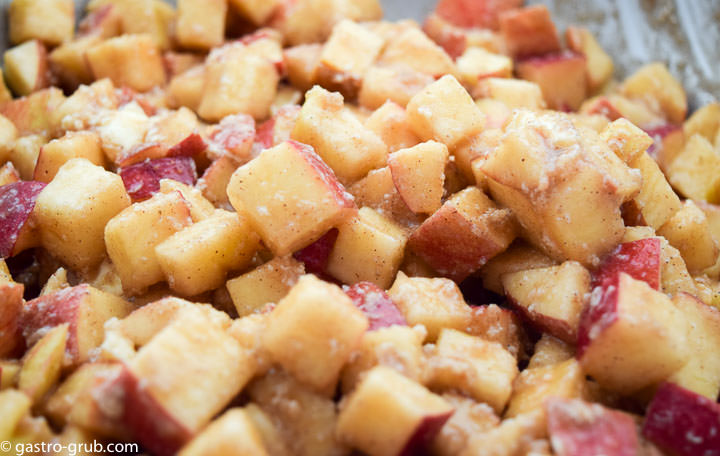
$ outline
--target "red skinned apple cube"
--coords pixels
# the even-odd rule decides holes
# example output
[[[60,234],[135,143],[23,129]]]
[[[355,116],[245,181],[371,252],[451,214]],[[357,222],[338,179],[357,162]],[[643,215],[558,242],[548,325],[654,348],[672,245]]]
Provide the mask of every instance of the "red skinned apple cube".
[[[47,51],[43,44],[36,40],[31,40],[5,51],[4,56],[4,76],[10,89],[18,96],[24,96],[49,86],[51,82],[47,56]]]
[[[579,456],[591,454],[621,456],[632,456],[641,454],[641,447],[637,432],[635,421],[631,415],[577,399],[558,399],[551,398],[545,404],[548,423],[548,430],[553,449],[558,456]]]
[[[6,258],[16,254],[25,249],[37,245],[39,240],[35,231],[35,222],[31,217],[38,196],[45,184],[38,182],[23,181],[0,186],[0,258]]]
[[[309,146],[295,142],[289,141],[264,151],[260,156],[235,171],[228,186],[227,192],[231,203],[237,210],[246,212],[251,223],[268,247],[277,255],[289,254],[313,242],[356,210],[353,200],[329,169]]]
[[[499,27],[499,18],[504,12],[515,9],[520,8],[523,4],[522,0],[441,0],[437,5],[435,10],[436,14],[461,27],[473,28],[474,27],[496,29]]]
[[[577,355],[586,373],[592,376],[602,386],[613,391],[626,394],[636,392],[645,387],[660,383],[687,362],[688,350],[686,339],[688,331],[686,319],[666,295],[652,289],[647,283],[634,279],[626,273],[619,273],[615,280],[595,289],[589,303],[581,317],[578,336]]]
[[[409,148],[396,151],[388,157],[388,165],[392,174],[395,185],[400,195],[408,206],[413,212],[431,214],[441,207],[445,177],[444,170],[449,157],[447,148],[444,144],[433,141],[429,141]]]
[[[165,83],[165,70],[160,52],[152,37],[148,34],[130,34],[106,40],[90,48],[86,53],[86,57],[92,72],[96,79],[109,78],[118,86],[125,85],[140,92],[144,92]]]
[[[535,5],[503,13],[499,19],[500,31],[505,40],[509,53],[516,58],[542,55],[560,50],[560,43],[555,25],[546,6],[542,5]]]
[[[705,455],[709,456],[717,454],[720,447],[720,406],[715,400],[709,399],[671,383],[664,383],[656,392],[646,412],[646,416],[642,431],[644,436],[665,450],[683,456]]]
[[[439,273],[459,282],[481,267],[491,258],[506,249],[515,237],[515,223],[510,212],[506,209],[499,209],[478,187],[470,187],[450,197],[441,208],[425,221],[409,238],[409,247]]]
[[[516,70],[518,77],[538,84],[542,90],[543,96],[548,106],[553,109],[567,111],[574,111],[578,109],[586,97],[587,91],[586,58],[582,55],[568,52],[553,54],[546,54],[542,56],[525,59],[517,63]]]
[[[660,290],[661,280],[661,243],[659,238],[652,237],[629,242],[621,243],[614,251],[604,258],[600,265],[593,272],[593,287],[614,282],[618,274],[625,273],[637,280],[642,280],[655,290]]]
[[[294,258],[303,263],[307,272],[321,276],[327,273],[327,269],[329,258],[338,237],[339,232],[337,228],[332,228],[316,241],[293,254]]]
[[[586,63],[587,73],[587,80],[590,91],[595,92],[611,79],[614,67],[612,59],[602,48],[590,31],[584,28],[570,26],[566,30],[565,36],[568,47],[573,51],[584,55]]]
[[[189,185],[194,185],[197,178],[194,160],[190,157],[169,157],[143,161],[136,164],[121,168],[119,174],[123,180],[126,189],[133,202],[142,201],[149,198],[160,190],[160,180],[165,179],[171,179]]]
[[[397,306],[383,289],[370,282],[359,282],[346,289],[346,293],[352,300],[356,307],[362,311],[368,319],[370,331],[395,325],[407,325],[405,318]]]
[[[425,451],[441,428],[453,413],[453,407],[441,397],[432,393],[419,384],[385,366],[378,366],[369,371],[354,393],[349,397],[340,414],[336,429],[341,440],[366,453],[381,456],[393,456],[419,454]],[[392,427],[386,424],[393,423]]]
[[[208,135],[209,141],[209,147],[208,152],[211,157],[217,157],[227,154],[240,163],[248,162],[251,157],[251,150],[256,136],[255,123],[254,119],[250,116],[246,114],[236,114],[224,117],[217,126],[212,129]]]

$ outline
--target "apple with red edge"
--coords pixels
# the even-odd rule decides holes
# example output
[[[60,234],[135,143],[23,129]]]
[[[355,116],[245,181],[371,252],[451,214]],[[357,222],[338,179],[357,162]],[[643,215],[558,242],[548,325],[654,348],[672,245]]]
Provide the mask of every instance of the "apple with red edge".
[[[456,59],[464,53],[467,47],[467,34],[465,30],[451,23],[444,18],[440,17],[436,12],[428,16],[423,24],[423,31],[434,41],[445,50],[451,58]]]
[[[620,244],[615,250],[604,258],[592,275],[592,287],[601,286],[614,280],[619,273],[623,272],[638,280],[644,281],[655,290],[660,290],[661,282],[660,278],[661,270],[661,242],[659,238],[653,237]]]
[[[437,5],[435,11],[437,15],[460,27],[473,28],[473,27],[486,28],[497,30],[499,26],[499,16],[506,11],[522,7],[523,0],[440,0]]]
[[[149,160],[120,169],[119,173],[122,179],[126,189],[133,202],[141,201],[149,198],[160,190],[160,179],[171,179],[191,186],[194,185],[197,178],[195,163],[191,157],[181,156],[179,157],[171,157]]]
[[[324,276],[326,272],[330,254],[336,242],[339,232],[337,228],[332,228],[316,241],[304,248],[294,253],[293,257],[297,260],[305,264],[305,268],[306,272]]]
[[[714,401],[672,383],[665,383],[659,387],[647,409],[642,431],[643,435],[648,439],[670,453],[682,456],[715,456],[720,454],[720,404]]]
[[[241,161],[247,161],[250,157],[250,153],[256,136],[255,123],[254,119],[250,116],[246,114],[238,114],[224,117],[218,125],[209,135],[209,141],[211,149],[214,147],[219,149],[222,153],[226,153]]]
[[[608,98],[604,96],[598,96],[588,101],[583,107],[582,111],[587,114],[593,114],[602,115],[612,122],[624,116],[622,114]]]
[[[203,153],[207,148],[207,144],[199,134],[195,133],[192,133],[184,139],[170,148],[167,152],[167,157],[196,157]]]
[[[615,456],[634,456],[641,453],[640,444],[634,419],[628,414],[578,399],[550,398],[545,404],[550,441],[556,456],[610,455]]]
[[[644,130],[648,135],[653,138],[654,142],[647,151],[658,163],[662,170],[667,170],[670,165],[673,161],[682,151],[685,146],[686,139],[682,125],[666,124],[661,126]]]
[[[368,330],[372,331],[381,328],[397,325],[407,326],[407,321],[399,309],[385,291],[376,285],[370,282],[359,282],[345,289],[346,294],[350,297],[353,302],[367,317],[370,325]]]
[[[586,59],[584,55],[567,51],[530,57],[516,63],[516,72],[519,78],[534,82],[540,86],[544,98],[550,108],[565,111],[576,111],[585,99],[587,94],[587,80]]]
[[[7,258],[37,244],[37,239],[35,239],[33,225],[30,219],[37,197],[46,184],[32,181],[21,181],[0,187],[0,258]]]

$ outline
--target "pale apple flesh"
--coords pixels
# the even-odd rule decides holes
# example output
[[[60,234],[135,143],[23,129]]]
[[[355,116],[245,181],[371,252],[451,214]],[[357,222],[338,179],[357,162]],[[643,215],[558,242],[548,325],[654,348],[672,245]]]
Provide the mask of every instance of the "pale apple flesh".
[[[6,258],[19,252],[20,248],[29,247],[26,241],[31,241],[30,237],[32,228],[28,223],[37,198],[39,194],[46,185],[42,183],[25,181],[10,184],[0,187],[0,258]]]

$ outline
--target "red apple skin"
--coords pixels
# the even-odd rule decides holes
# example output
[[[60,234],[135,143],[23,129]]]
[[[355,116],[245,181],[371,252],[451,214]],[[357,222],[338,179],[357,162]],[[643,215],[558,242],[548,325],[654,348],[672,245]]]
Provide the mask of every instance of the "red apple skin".
[[[656,151],[658,147],[662,147],[663,142],[666,137],[677,132],[682,133],[682,126],[673,124],[666,124],[659,127],[647,129],[643,129],[647,134],[653,138],[654,142],[647,150],[648,154],[654,157],[656,156]]]
[[[326,272],[329,256],[335,244],[339,233],[338,229],[334,228],[324,234],[321,238],[304,248],[294,253],[293,257],[297,260],[304,263],[306,272],[322,276],[326,275]]]
[[[369,321],[369,326],[368,331],[372,331],[378,329],[395,325],[407,326],[407,322],[403,315],[395,304],[385,291],[376,285],[370,282],[359,282],[350,287],[345,290],[346,294],[350,297],[354,304],[365,314]]]
[[[240,160],[248,160],[252,145],[255,140],[255,122],[253,118],[246,114],[237,114],[223,118],[216,129],[210,134],[209,141],[211,146],[219,149],[227,153]]]
[[[452,24],[435,13],[429,15],[423,24],[423,30],[427,36],[431,38],[436,44],[442,47],[451,58],[456,59],[464,53],[467,47],[467,38],[465,30],[457,26]]]
[[[580,317],[577,342],[576,359],[580,359],[591,342],[590,333],[595,332],[600,333],[613,324],[618,318],[617,312],[618,300],[619,274],[615,274],[612,278],[604,282],[602,286],[596,287],[593,291],[590,300],[590,305],[586,305]]]
[[[437,5],[436,12],[439,16],[458,26],[470,28],[475,27],[497,30],[499,25],[498,18],[503,12],[520,7],[524,4],[522,0],[440,0]]]
[[[34,208],[37,197],[46,184],[40,182],[28,181],[21,181],[0,187],[0,258],[7,258],[15,253],[16,243],[21,236],[23,229],[26,225]]]
[[[320,178],[333,193],[339,207],[351,209],[356,207],[353,196],[349,193],[339,181],[329,166],[319,157],[311,146],[292,140],[287,142],[299,153],[303,156],[306,162],[310,165]]]
[[[191,157],[180,156],[182,157],[171,157],[149,160],[120,169],[119,173],[122,179],[126,189],[133,202],[141,201],[147,199],[160,190],[160,179],[172,179],[188,185],[194,185],[197,178],[195,163]]]
[[[606,256],[601,264],[592,274],[592,284],[593,288],[613,281],[620,272],[626,273],[635,279],[644,281],[655,290],[660,290],[661,257],[661,243],[659,238],[648,238],[620,244],[613,252]]]
[[[641,450],[634,419],[628,414],[606,408],[598,404],[592,404],[576,399],[551,398],[545,404],[547,413],[548,429],[555,454],[559,456],[574,456],[597,455],[620,456],[635,456],[640,454]]]
[[[173,418],[142,386],[141,382],[125,365],[123,370],[115,381],[113,388],[118,388],[124,396],[123,412],[121,421],[138,442],[154,456],[173,456],[186,443],[192,438],[192,433]]]
[[[451,416],[453,412],[425,417],[408,441],[404,448],[399,454],[399,456],[421,456],[431,454],[430,447],[437,434]]]
[[[598,97],[587,107],[586,112],[588,114],[596,114],[605,116],[609,121],[614,121],[624,116],[620,113],[614,106],[607,97],[603,96]]]
[[[203,153],[207,148],[207,144],[199,134],[195,133],[191,133],[191,134],[168,150],[167,157],[195,157]]]
[[[529,57],[516,63],[516,72],[518,77],[538,83],[542,90],[545,98],[551,108],[567,112],[571,112],[578,109],[586,97],[587,92],[586,73],[586,59],[584,55],[567,51],[559,52]]]
[[[256,136],[256,143],[260,144],[263,149],[271,148],[274,144],[274,134],[275,120],[276,119],[272,118],[262,123],[257,127]]]
[[[681,456],[720,456],[720,404],[672,383],[665,383],[658,388],[646,412],[646,416],[642,431],[643,435],[654,443],[671,453]]]
[[[157,143],[143,143],[135,146],[122,153],[116,158],[115,162],[118,167],[123,168],[140,163],[147,160],[152,160],[166,157],[168,153],[168,148],[165,144]]]
[[[577,338],[575,332],[571,326],[565,321],[532,311],[518,304],[511,296],[507,296],[507,305],[511,308],[521,317],[523,322],[531,328],[536,330],[541,333],[545,332],[570,344],[574,344]]]

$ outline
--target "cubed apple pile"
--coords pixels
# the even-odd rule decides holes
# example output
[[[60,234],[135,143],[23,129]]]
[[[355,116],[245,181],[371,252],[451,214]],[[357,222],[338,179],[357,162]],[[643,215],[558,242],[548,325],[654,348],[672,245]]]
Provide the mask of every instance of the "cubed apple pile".
[[[587,28],[567,27],[563,41],[545,6],[523,6],[523,0],[441,0],[424,23],[383,21],[380,0],[178,0],[175,7],[160,0],[92,0],[76,25],[73,0],[11,0],[9,8],[9,41],[0,79],[0,440],[15,443],[137,442],[143,454],[197,456],[483,456],[589,456],[720,456],[720,103],[700,107],[689,118],[685,90],[663,63],[651,63],[622,80],[614,80],[613,62]]]

